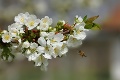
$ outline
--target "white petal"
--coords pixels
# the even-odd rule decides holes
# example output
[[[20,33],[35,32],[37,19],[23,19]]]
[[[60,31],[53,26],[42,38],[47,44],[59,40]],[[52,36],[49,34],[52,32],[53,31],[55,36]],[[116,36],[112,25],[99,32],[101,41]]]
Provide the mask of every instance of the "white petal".
[[[52,18],[50,18],[47,16],[45,16],[45,17],[41,19],[41,23],[44,23],[50,25],[52,24]]]
[[[61,54],[63,55],[67,53],[68,51],[67,45],[64,43],[61,48]]]
[[[44,57],[42,57],[41,55],[37,57],[35,61],[34,59],[35,63],[35,66],[41,66],[42,62],[42,61]]]
[[[82,40],[78,40],[71,35],[68,40],[67,42],[67,46],[70,47],[77,47],[82,44]]]
[[[83,20],[81,16],[78,18],[79,22],[82,22]]]
[[[41,46],[40,45],[37,49],[38,52],[42,54],[43,53],[44,53],[45,48]]]
[[[38,44],[34,42],[30,44],[30,48],[32,49],[36,49],[38,46]]]
[[[46,39],[45,41],[44,37],[40,37],[38,40],[38,43],[42,46],[46,46]]]
[[[48,38],[51,39],[55,36],[55,32],[51,32],[48,34]]]
[[[80,32],[79,34],[75,34],[74,37],[79,40],[82,39],[80,40],[84,40],[86,37],[86,33],[84,32]]]
[[[24,25],[29,15],[29,13],[27,11],[25,14],[21,13],[17,15],[19,16],[15,16],[15,17],[14,21],[23,25]]]
[[[40,69],[43,71],[47,71],[47,66],[43,65],[41,65]]]
[[[79,21],[80,22],[84,21],[83,20],[81,16],[79,18],[78,15],[76,15],[76,17]]]
[[[52,23],[52,18],[50,18],[48,24],[51,25]]]
[[[35,61],[35,66],[41,66],[42,62],[40,61]]]
[[[36,60],[36,58],[40,55],[38,54],[36,52],[34,53],[30,55],[29,54],[28,60],[31,61],[32,60]]]
[[[44,30],[44,31],[48,30],[49,26],[49,25],[44,23],[40,23],[40,24],[37,28],[37,29]]]
[[[24,53],[28,54],[31,54],[31,51],[29,49]]]
[[[85,23],[78,23],[75,25],[75,29],[78,30],[84,30]]]
[[[4,43],[8,43],[11,42],[12,38],[12,36],[7,32],[3,34],[2,35],[2,40]]]
[[[47,37],[48,35],[48,33],[46,32],[41,32],[40,36],[41,34],[41,37]]]
[[[44,54],[43,56],[47,59],[52,59],[51,55],[49,54]]]
[[[63,34],[59,33],[54,36],[54,40],[59,42],[63,40],[64,38]]]
[[[43,64],[44,66],[48,66],[48,59],[44,58],[43,59]]]

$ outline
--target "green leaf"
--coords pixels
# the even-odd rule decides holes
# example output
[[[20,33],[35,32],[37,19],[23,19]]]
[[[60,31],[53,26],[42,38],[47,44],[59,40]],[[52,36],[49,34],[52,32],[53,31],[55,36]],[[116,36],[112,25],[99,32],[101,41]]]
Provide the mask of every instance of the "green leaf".
[[[93,25],[91,29],[94,30],[101,30],[101,29],[100,25],[99,25],[95,23],[93,23]]]
[[[86,21],[87,20],[87,16],[88,15],[84,16],[83,21]]]
[[[98,15],[99,16],[94,16],[90,18],[86,19],[86,17],[83,18],[87,20],[83,21],[86,23],[85,28],[86,29],[99,30],[101,30],[100,26],[98,24],[94,23],[94,19],[95,20],[100,16]]]
[[[93,23],[94,19],[95,20],[100,16],[98,15],[99,16],[94,16],[90,18],[89,18],[84,22],[87,23]]]
[[[22,50],[22,54],[26,54],[25,53],[27,49],[28,48],[23,48]]]
[[[94,23],[89,23],[85,25],[85,29],[89,29],[96,30],[101,30],[100,26],[98,24]]]
[[[1,54],[0,55],[1,58],[5,60],[8,60],[9,57],[12,57],[13,60],[15,56],[11,53],[11,48],[10,50],[11,44],[9,43],[4,43],[2,42],[2,38],[0,38],[0,48],[3,50]]]
[[[9,57],[12,57],[13,60],[15,56],[11,53],[11,51],[8,46],[4,46],[3,48],[2,46],[3,51],[1,55],[1,58],[5,60],[8,60]]]
[[[90,24],[86,24],[84,28],[87,29],[91,29],[93,25],[93,23],[88,23]]]

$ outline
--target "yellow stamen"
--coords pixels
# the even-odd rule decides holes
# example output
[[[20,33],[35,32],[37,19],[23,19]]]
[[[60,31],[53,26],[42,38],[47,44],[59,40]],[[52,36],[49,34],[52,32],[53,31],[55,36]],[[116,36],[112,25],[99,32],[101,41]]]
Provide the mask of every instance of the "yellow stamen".
[[[24,22],[24,18],[21,18],[20,21],[23,22]]]
[[[43,19],[43,23],[45,23],[49,20],[46,18],[45,18]]]
[[[54,50],[56,55],[58,52],[58,48],[55,48]]]
[[[53,39],[52,38],[51,43],[57,42]]]
[[[35,25],[34,24],[34,21],[32,21],[28,24],[31,26]]]
[[[9,35],[5,35],[4,39],[5,37],[5,40],[9,40],[10,38],[10,36]]]
[[[76,34],[80,34],[81,31],[79,30],[75,31],[78,33]]]

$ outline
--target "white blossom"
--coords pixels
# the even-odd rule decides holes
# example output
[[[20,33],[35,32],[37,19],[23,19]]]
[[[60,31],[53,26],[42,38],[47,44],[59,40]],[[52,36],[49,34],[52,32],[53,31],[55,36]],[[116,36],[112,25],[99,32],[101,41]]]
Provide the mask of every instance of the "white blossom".
[[[62,43],[55,43],[57,44],[53,44],[53,49],[54,51],[52,55],[55,59],[58,55],[61,55],[61,51]]]
[[[5,43],[9,43],[10,41],[11,43],[12,37],[8,32],[4,32],[6,33],[2,34],[2,41]]]
[[[28,49],[25,51],[26,55],[32,54],[31,53],[30,49]]]
[[[68,51],[68,49],[66,41],[63,41],[63,44],[61,48],[61,54],[58,55],[61,56],[67,53]]]
[[[37,43],[33,42],[34,43],[30,43],[30,49],[32,53],[36,52],[38,45]]]
[[[74,38],[79,39],[77,40],[81,40],[85,39],[86,35],[86,33],[82,31],[78,30],[77,30],[75,31],[74,32]]]
[[[27,11],[24,15],[23,13],[17,14],[19,15],[15,17],[14,21],[20,24],[25,25],[27,18],[28,20],[29,14]]]
[[[47,44],[47,43],[44,37],[40,37],[38,40],[38,42],[41,46],[45,47]]]
[[[41,32],[40,35],[42,37],[47,37],[48,35],[48,33],[46,32]]]
[[[64,39],[64,35],[60,33],[55,34],[55,32],[50,32],[48,36],[48,40],[49,39],[51,44],[55,44],[54,43],[62,41]]]
[[[81,40],[85,39],[86,35],[85,31],[86,31],[88,30],[84,28],[85,24],[84,22],[80,23],[77,23],[74,27],[73,34],[74,38],[79,39],[77,40]]]
[[[48,64],[48,59],[47,59],[43,56],[41,55],[39,56],[34,60],[35,64],[35,66],[39,66],[44,65],[45,68]]]
[[[44,23],[40,23],[39,27],[38,25],[37,28],[38,29],[45,31],[48,30],[49,26],[49,25]]]
[[[34,15],[30,15],[26,21],[25,25],[29,28],[27,29],[30,30],[34,28],[40,23],[40,19],[36,19],[38,18]]]
[[[24,41],[26,42],[23,42],[22,48],[29,48],[30,44],[28,41]]]
[[[36,52],[32,53],[28,56],[28,61],[32,61],[36,60],[36,58],[40,55]]]
[[[67,46],[66,41],[62,42],[59,42],[52,44],[54,52],[53,53],[52,55],[55,59],[58,55],[60,57],[68,52],[68,50]]]
[[[49,16],[44,16],[46,17],[42,18],[40,24],[43,23],[50,25],[52,24],[52,18],[47,17]]]
[[[38,40],[38,42],[43,48],[44,46],[44,52],[43,56],[48,59],[49,59],[53,58],[51,56],[53,50],[52,46],[48,44],[50,42],[47,42],[47,39],[46,41],[44,37],[40,37]]]
[[[18,29],[14,27],[8,26],[8,30],[12,37],[16,37],[19,33]]]
[[[18,23],[15,23],[11,24],[8,28],[9,31],[9,28],[15,28],[19,30],[21,28],[22,28],[23,25],[22,25]]]
[[[49,45],[48,45],[46,46],[45,47],[45,48],[43,56],[47,59],[52,59],[52,55],[51,55],[53,52],[53,47]]]
[[[78,29],[79,30],[84,31],[88,31],[90,30],[83,28],[85,27],[85,23],[83,21],[82,23],[78,23],[73,27],[77,30]]]
[[[63,20],[59,21],[58,23],[60,22],[60,26],[59,24],[56,24],[61,27],[53,27],[49,26],[52,24],[52,18],[50,18],[47,16],[46,16],[40,20],[34,15],[30,15],[27,11],[25,14],[21,13],[16,16],[14,20],[16,22],[8,26],[8,31],[6,30],[4,30],[0,32],[0,36],[2,40],[3,43],[10,43],[11,46],[10,47],[12,53],[15,53],[20,52],[25,54],[23,54],[27,59],[28,57],[28,61],[33,61],[35,64],[35,66],[40,66],[40,68],[46,70],[48,65],[48,60],[54,58],[60,57],[64,55],[68,52],[68,47],[76,47],[82,44],[82,40],[84,40],[87,34],[84,32],[89,30],[84,28],[85,26],[86,25],[81,17],[78,17],[78,14],[75,18],[75,20],[74,24],[69,26],[69,24],[65,26],[64,27],[65,21]],[[3,51],[1,48],[0,51]],[[28,38],[26,37],[27,35],[28,37]],[[68,31],[70,32],[67,32]],[[24,41],[25,40],[27,41]]]
[[[39,54],[45,53],[44,52],[45,48],[41,46],[38,46],[37,50]]]
[[[75,18],[78,20],[79,23],[83,22],[83,20],[81,16],[79,17],[77,14]]]
[[[63,34],[59,33],[58,33],[54,35],[53,39],[58,42],[62,41],[64,38]]]
[[[41,25],[37,26],[37,29],[44,30],[44,31],[48,30],[50,24],[51,26],[52,22],[52,18],[50,18],[47,16],[45,16],[45,17],[41,19],[40,24]]]
[[[32,61],[36,59],[40,54],[37,53],[38,44],[34,42],[32,43],[30,43],[30,48],[26,51],[26,55],[25,55],[28,59],[28,61]]]
[[[20,33],[24,33],[23,29],[21,24],[17,23],[14,23],[10,25],[9,24],[8,29],[9,33],[13,36],[11,37],[15,37],[19,36]]]
[[[48,54],[42,55],[46,58],[50,58],[48,57],[52,56],[55,58],[59,55],[63,54],[61,52],[61,48],[63,44],[63,42],[61,42],[64,38],[63,34],[59,33],[55,34],[55,32],[51,32],[47,34],[49,35],[46,37],[46,41],[45,38],[42,37],[38,39],[38,42],[43,46],[45,46],[45,53],[46,53]],[[49,56],[49,55],[50,55],[51,56]]]
[[[73,35],[70,35],[68,40],[67,41],[67,46],[70,47],[77,47],[82,44],[82,40],[80,40],[76,39]]]

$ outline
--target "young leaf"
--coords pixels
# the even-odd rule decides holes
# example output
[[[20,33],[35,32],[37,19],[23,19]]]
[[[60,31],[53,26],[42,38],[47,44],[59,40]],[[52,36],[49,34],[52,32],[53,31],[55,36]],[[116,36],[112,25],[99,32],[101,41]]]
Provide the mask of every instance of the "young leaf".
[[[8,46],[4,46],[3,49],[3,53],[2,51],[1,58],[7,60],[8,60],[9,57],[12,57],[13,60],[15,56],[11,53],[11,51]]]
[[[87,20],[87,16],[88,15],[84,16],[83,21],[85,22]]]
[[[98,16],[94,16],[90,18],[89,18],[84,22],[87,23],[91,23],[99,17],[99,14]]]
[[[87,24],[86,24],[84,28],[87,29],[91,29],[93,25],[93,23],[89,23]]]
[[[95,23],[93,23],[93,25],[91,29],[94,30],[101,30],[101,29],[100,25],[99,25]]]
[[[94,23],[89,23],[85,25],[85,29],[89,29],[96,30],[101,30],[100,26],[98,24]]]

